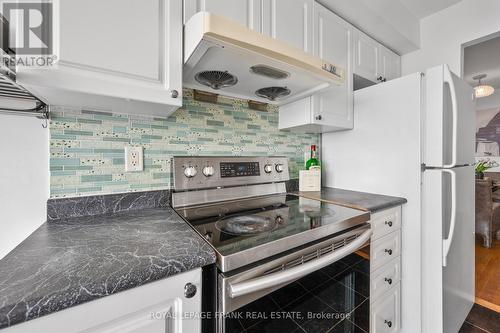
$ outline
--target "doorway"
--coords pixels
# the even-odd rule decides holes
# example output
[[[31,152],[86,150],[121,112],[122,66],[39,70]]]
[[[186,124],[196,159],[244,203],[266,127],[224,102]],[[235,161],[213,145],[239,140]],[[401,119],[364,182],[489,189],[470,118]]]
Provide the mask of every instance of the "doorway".
[[[498,33],[467,44],[463,49],[463,78],[475,88],[476,102],[476,216],[475,222],[476,238],[475,254],[476,258],[475,268],[476,274],[476,303],[495,311],[500,312],[500,33]]]

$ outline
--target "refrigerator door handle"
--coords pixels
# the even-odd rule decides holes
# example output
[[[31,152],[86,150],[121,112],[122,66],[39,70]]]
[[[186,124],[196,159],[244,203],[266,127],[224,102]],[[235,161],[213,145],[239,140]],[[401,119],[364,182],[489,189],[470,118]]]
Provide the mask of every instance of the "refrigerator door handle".
[[[445,168],[452,168],[457,166],[457,157],[458,149],[457,145],[458,139],[458,104],[456,91],[455,86],[452,75],[448,67],[446,65],[444,68],[444,83],[448,84],[450,90],[452,106],[452,124],[453,128],[452,129],[452,159],[451,164],[446,164],[442,166]]]
[[[455,170],[451,169],[443,169],[442,171],[445,173],[449,173],[451,177],[451,209],[450,224],[449,231],[447,237],[443,239],[442,250],[442,254],[443,258],[442,262],[442,266],[445,267],[447,266],[447,258],[453,239],[454,232],[457,218],[457,179]]]

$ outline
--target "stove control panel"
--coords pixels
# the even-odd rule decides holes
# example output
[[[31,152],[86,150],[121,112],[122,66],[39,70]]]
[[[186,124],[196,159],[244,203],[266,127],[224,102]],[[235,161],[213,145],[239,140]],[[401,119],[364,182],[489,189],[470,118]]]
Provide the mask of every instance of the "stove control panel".
[[[220,175],[222,178],[231,177],[258,176],[260,175],[259,162],[220,162]]]
[[[188,190],[208,188],[269,183],[289,181],[288,162],[286,157],[203,157],[179,156],[173,158],[173,176],[174,190]]]

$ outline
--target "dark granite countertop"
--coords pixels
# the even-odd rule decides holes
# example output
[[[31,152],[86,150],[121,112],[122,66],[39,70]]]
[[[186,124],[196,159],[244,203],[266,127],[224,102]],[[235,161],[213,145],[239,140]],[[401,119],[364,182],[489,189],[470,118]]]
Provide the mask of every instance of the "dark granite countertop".
[[[91,216],[52,221],[44,224],[5,257],[0,260],[0,329],[92,300],[135,287],[182,272],[214,263],[215,255],[210,246],[189,227],[172,209],[167,207],[136,210],[107,215]]]
[[[294,193],[304,197],[320,200],[349,207],[351,208],[374,212],[402,205],[408,201],[404,198],[382,195],[335,188],[324,187],[321,191],[315,192],[302,192],[298,191]]]

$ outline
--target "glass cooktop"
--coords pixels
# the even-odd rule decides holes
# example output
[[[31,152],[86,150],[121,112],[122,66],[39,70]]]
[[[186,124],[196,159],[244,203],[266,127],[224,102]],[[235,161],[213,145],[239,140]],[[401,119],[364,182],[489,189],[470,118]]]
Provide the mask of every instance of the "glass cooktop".
[[[362,211],[288,194],[279,194],[200,206],[190,207],[176,210],[197,232],[209,242],[216,251],[219,257],[232,256],[243,252],[247,261],[253,251],[266,251],[267,254],[272,255],[343,231],[364,223],[369,220],[369,213]],[[255,255],[256,259],[261,255]]]

